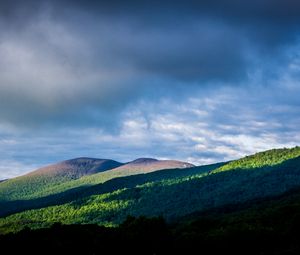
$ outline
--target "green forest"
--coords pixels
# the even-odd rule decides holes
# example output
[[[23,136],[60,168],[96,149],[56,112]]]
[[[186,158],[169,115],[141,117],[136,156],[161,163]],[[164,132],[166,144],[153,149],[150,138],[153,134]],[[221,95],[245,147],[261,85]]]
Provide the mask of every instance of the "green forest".
[[[172,169],[126,176],[110,176],[108,171],[87,176],[74,180],[60,180],[52,179],[45,185],[45,180],[36,179],[29,181],[20,177],[0,183],[0,233],[18,232],[27,227],[35,229],[50,227],[57,222],[64,224],[96,224],[101,226],[116,227],[126,220],[127,216],[140,217],[163,217],[168,224],[173,224],[190,215],[196,215],[219,208],[223,208],[229,205],[233,208],[249,203],[279,196],[300,187],[300,146],[290,149],[276,149],[263,152],[234,161],[184,169]]]
[[[100,226],[95,224],[68,224],[54,223],[50,227],[33,230],[26,228],[17,233],[12,233],[0,236],[0,245],[3,250],[9,250],[11,254],[19,254],[21,248],[23,253],[38,254],[42,252],[48,254],[170,254],[260,254],[299,254],[300,250],[300,189],[295,189],[275,197],[251,201],[237,205],[229,205],[206,211],[194,213],[181,218],[175,223],[168,223],[161,217],[128,217],[118,226],[113,228]]]

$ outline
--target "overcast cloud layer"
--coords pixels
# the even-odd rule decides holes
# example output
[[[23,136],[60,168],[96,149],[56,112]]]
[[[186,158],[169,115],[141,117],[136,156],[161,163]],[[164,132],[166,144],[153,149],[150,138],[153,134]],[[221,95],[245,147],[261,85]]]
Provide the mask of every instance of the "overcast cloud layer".
[[[94,1],[0,1],[0,179],[9,178],[22,174],[42,165],[74,157],[86,156],[128,161],[138,157],[152,157],[184,160],[197,164],[203,164],[234,159],[259,151],[277,147],[290,147],[300,144],[300,40],[300,2],[295,0],[227,1],[166,1],[162,4],[158,1],[116,1],[102,2]]]

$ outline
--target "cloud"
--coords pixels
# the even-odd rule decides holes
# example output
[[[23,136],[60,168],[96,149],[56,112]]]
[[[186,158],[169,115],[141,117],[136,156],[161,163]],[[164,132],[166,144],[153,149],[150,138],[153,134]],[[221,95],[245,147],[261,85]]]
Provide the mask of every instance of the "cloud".
[[[267,88],[263,88],[259,91],[254,87],[236,89],[229,87],[225,89],[212,91],[207,95],[202,95],[201,90],[180,102],[162,98],[158,105],[150,100],[142,100],[134,106],[127,109],[120,118],[120,127],[118,133],[112,134],[104,131],[101,127],[73,128],[57,129],[55,133],[44,130],[33,132],[12,130],[8,134],[8,127],[2,127],[1,135],[0,148],[6,148],[2,151],[0,160],[8,165],[2,171],[2,176],[10,177],[15,169],[14,164],[6,162],[14,162],[25,166],[42,165],[70,158],[85,156],[104,158],[111,158],[124,162],[140,157],[155,157],[163,159],[176,159],[188,161],[197,164],[205,164],[234,159],[257,152],[273,148],[292,147],[300,144],[300,137],[298,129],[300,119],[298,114],[300,105],[291,107],[285,100],[281,101],[276,97],[266,100],[266,95],[271,91]],[[299,87],[288,92],[285,97],[299,93]],[[289,91],[280,89],[279,94]]]
[[[100,125],[107,130],[119,125],[118,120],[123,109],[145,97],[159,98],[167,96],[176,97],[176,90],[182,91],[189,86],[189,90],[199,87],[205,92],[208,85],[217,87],[228,84],[241,86],[247,84],[252,73],[257,72],[257,66],[267,62],[271,70],[277,70],[278,61],[287,61],[280,48],[293,44],[296,36],[295,27],[299,18],[293,14],[299,9],[299,5],[292,2],[285,3],[284,9],[280,0],[271,3],[264,1],[242,4],[237,1],[229,1],[225,7],[214,1],[210,3],[203,1],[183,5],[180,1],[171,2],[150,4],[135,1],[131,4],[115,1],[111,3],[74,1],[43,1],[39,3],[35,1],[12,3],[4,0],[1,4],[6,13],[0,20],[1,29],[0,60],[0,117],[2,122],[8,122],[20,126],[31,126],[35,128],[46,124],[51,126],[64,125],[74,126]],[[272,76],[276,71],[267,71],[262,75]],[[287,15],[288,10],[292,15]]]
[[[150,156],[188,160],[198,164],[232,159],[267,148],[299,144],[299,133],[295,127],[299,126],[299,103],[300,45],[299,41],[300,5],[297,1],[230,1],[192,1],[188,3],[180,1],[149,2],[139,1],[29,1],[0,1],[0,142],[1,160],[13,170],[17,164],[38,165],[81,155],[112,158],[125,161],[141,156]],[[10,176],[8,168],[1,170]]]

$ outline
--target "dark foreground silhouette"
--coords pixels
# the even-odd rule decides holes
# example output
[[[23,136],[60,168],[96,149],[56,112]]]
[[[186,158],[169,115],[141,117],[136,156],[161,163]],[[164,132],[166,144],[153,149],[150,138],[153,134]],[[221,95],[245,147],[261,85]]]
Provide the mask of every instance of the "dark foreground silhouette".
[[[18,233],[1,236],[0,241],[1,254],[300,254],[300,215],[297,208],[290,207],[280,211],[273,212],[267,215],[254,218],[248,215],[238,216],[232,220],[232,216],[212,217],[204,217],[191,221],[184,221],[175,225],[167,225],[162,218],[148,218],[142,217],[138,218],[128,217],[126,221],[117,228],[107,228],[94,225],[62,225],[57,223],[48,229],[31,230],[27,228]]]

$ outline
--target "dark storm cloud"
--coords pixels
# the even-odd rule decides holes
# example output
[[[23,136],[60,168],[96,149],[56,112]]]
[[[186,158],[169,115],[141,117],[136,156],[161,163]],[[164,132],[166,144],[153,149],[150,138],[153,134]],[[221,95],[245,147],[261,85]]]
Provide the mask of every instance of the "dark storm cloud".
[[[225,1],[192,1],[187,4],[180,1],[147,2],[143,1],[64,1],[1,1],[0,15],[1,37],[0,50],[1,57],[0,64],[0,108],[1,120],[23,125],[55,124],[100,125],[110,128],[118,124],[119,114],[128,105],[154,94],[156,99],[167,95],[171,97],[182,96],[180,86],[192,90],[200,87],[203,91],[207,90],[208,83],[216,88],[225,84],[244,85],[248,83],[249,74],[256,71],[258,66],[268,66],[269,70],[265,70],[266,80],[278,75],[277,67],[287,62],[286,57],[281,49],[295,42],[299,17],[299,4],[295,1]]]
[[[4,178],[20,174],[23,168],[29,170],[28,165],[35,166],[81,155],[112,158],[123,161],[143,156],[181,159],[201,164],[232,159],[264,149],[299,144],[299,125],[300,27],[300,2],[296,0],[248,1],[239,0],[217,1],[123,1],[119,0],[103,1],[70,1],[66,0],[40,1],[11,1],[1,0],[0,5],[0,159],[3,163],[0,172]]]
[[[213,79],[230,80],[243,72],[244,58],[241,54],[242,48],[239,44],[240,39],[235,35],[231,28],[208,21],[183,24],[175,28],[171,20],[164,22],[162,26],[155,22],[144,27],[140,22],[146,14],[127,11],[119,6],[101,4],[92,9],[93,4],[74,3],[49,1],[23,3],[2,2],[1,28],[0,61],[0,106],[1,120],[21,125],[73,125],[101,125],[110,129],[118,124],[119,112],[125,109],[128,103],[132,103],[152,87],[157,92],[157,86],[168,88],[177,80],[186,82]],[[165,80],[156,86],[152,84],[158,80]],[[236,50],[231,52],[232,44]]]
[[[242,1],[233,0],[227,1],[134,1],[66,1],[19,1],[15,2],[7,1],[2,3],[2,12],[8,23],[14,23],[22,27],[28,22],[40,22],[35,18],[45,15],[45,9],[53,20],[68,25],[69,29],[77,29],[81,36],[90,38],[93,33],[94,46],[101,41],[107,41],[110,45],[105,45],[105,51],[114,52],[112,62],[123,61],[125,57],[129,63],[137,66],[147,72],[164,75],[176,78],[203,80],[210,79],[232,79],[245,77],[250,64],[246,54],[252,50],[257,54],[268,55],[274,54],[276,49],[295,38],[300,19],[300,5],[298,1],[289,0]],[[101,31],[104,26],[107,30],[107,34],[103,35]]]

